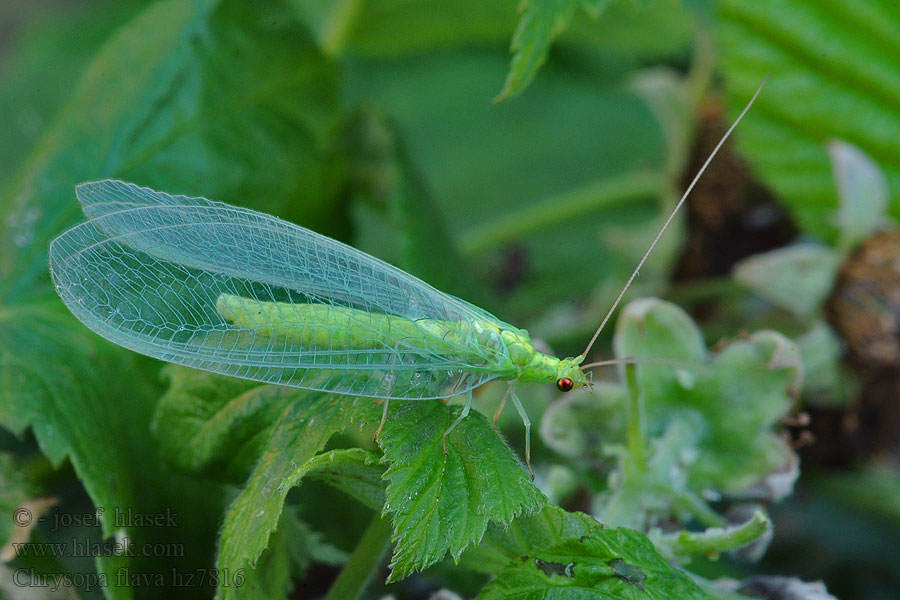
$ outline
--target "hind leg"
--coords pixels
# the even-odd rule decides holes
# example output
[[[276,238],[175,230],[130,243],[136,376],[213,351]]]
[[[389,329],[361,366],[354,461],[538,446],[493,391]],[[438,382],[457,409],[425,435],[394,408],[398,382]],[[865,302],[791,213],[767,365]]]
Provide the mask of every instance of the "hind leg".
[[[383,405],[383,413],[381,421],[373,437],[373,441],[377,442],[378,438],[387,419],[389,403],[389,399],[385,399]]]
[[[493,425],[496,427],[497,422],[502,411],[511,393],[514,385],[510,383],[507,388],[506,392],[503,397],[493,417]]]
[[[444,456],[447,454],[447,436],[458,426],[461,421],[467,417],[470,411],[471,407],[473,394],[471,390],[467,392],[466,401],[462,411],[459,416],[444,433],[442,439]]]
[[[534,474],[530,462],[530,453],[531,447],[530,443],[531,423],[525,410],[518,397],[514,392],[509,392],[514,406],[522,419],[525,429],[525,452],[526,464],[532,480],[534,480]],[[513,390],[511,386],[509,390]]]
[[[379,425],[374,434],[373,441],[377,442],[378,438],[381,433],[387,419],[389,404],[395,381],[395,377],[392,375],[387,375],[382,380],[383,395],[384,401],[382,418]],[[390,361],[390,366],[394,366],[400,362],[398,355],[394,354]]]

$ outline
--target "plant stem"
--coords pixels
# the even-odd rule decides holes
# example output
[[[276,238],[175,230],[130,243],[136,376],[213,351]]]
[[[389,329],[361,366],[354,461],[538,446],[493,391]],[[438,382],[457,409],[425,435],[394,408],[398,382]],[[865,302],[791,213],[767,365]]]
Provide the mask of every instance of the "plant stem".
[[[750,520],[738,526],[727,528],[713,528],[706,531],[697,533],[685,531],[662,536],[658,543],[666,546],[673,556],[709,555],[716,555],[724,551],[738,549],[757,541],[771,529],[771,520],[761,511],[756,511]]]
[[[637,365],[627,363],[624,367],[628,396],[626,408],[626,420],[627,424],[626,439],[627,450],[629,455],[626,464],[630,464],[636,471],[643,472],[647,468],[644,399],[638,384],[636,371]]]
[[[324,600],[353,600],[359,597],[364,591],[370,579],[378,569],[383,556],[389,547],[392,530],[390,521],[377,513],[329,591]]]
[[[706,527],[724,527],[728,522],[720,515],[711,509],[703,500],[692,493],[685,490],[677,494],[677,502],[695,518]]]
[[[463,253],[470,256],[519,238],[527,237],[531,233],[559,223],[571,221],[600,209],[623,204],[636,198],[659,196],[665,179],[662,172],[633,172],[600,181],[561,195],[551,197],[500,219],[485,223],[462,234],[459,245]]]
[[[716,277],[685,283],[676,284],[667,292],[666,297],[677,304],[685,304],[693,302],[713,300],[730,297],[749,296],[750,294],[747,288],[730,277]]]

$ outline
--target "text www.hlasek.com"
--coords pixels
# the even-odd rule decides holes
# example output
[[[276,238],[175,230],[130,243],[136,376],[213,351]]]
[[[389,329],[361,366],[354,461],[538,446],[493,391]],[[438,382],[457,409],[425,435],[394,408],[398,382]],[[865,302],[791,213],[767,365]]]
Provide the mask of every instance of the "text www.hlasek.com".
[[[121,537],[115,542],[108,543],[74,537],[66,542],[40,543],[20,542],[11,544],[16,557],[110,557],[115,556],[138,557],[184,557],[185,553],[183,543],[150,543],[134,544],[126,537]]]

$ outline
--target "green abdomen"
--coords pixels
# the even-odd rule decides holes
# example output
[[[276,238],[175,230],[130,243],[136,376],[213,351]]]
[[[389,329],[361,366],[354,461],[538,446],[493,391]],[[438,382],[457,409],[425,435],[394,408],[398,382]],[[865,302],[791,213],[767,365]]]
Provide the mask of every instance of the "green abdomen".
[[[338,353],[342,350],[366,350],[408,353],[412,351],[420,355],[422,366],[426,368],[429,357],[433,357],[435,362],[460,361],[476,367],[493,367],[497,370],[508,370],[498,328],[487,322],[445,321],[430,319],[413,320],[403,317],[325,304],[295,304],[283,302],[266,302],[229,294],[221,294],[217,300],[216,309],[222,317],[234,326],[247,330],[255,336],[266,336],[312,352],[331,352]]]
[[[445,321],[430,319],[414,319],[325,304],[295,304],[283,302],[266,302],[229,294],[221,294],[216,301],[216,309],[225,320],[255,337],[263,336],[313,352],[338,353],[342,350],[367,350],[383,352],[413,352],[419,355],[419,364],[426,369],[430,360],[436,363],[445,363],[449,360],[459,361],[470,367],[495,372],[503,379],[516,379],[525,383],[554,381],[559,359],[535,351],[527,332],[520,330],[502,329],[487,321]]]

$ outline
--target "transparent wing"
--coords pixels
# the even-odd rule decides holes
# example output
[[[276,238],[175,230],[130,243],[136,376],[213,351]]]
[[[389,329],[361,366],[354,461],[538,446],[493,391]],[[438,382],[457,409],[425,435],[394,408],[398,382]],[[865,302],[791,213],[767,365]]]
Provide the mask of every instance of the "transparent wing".
[[[203,199],[168,195],[114,180],[81,185],[77,193],[90,220],[62,234],[51,244],[50,263],[57,290],[69,309],[92,330],[120,345],[160,359],[197,368],[270,383],[363,396],[412,399],[442,397],[460,393],[504,374],[509,357],[494,330],[509,326],[464,302],[442,293],[402,271],[350,247],[272,216]],[[283,320],[276,313],[271,322],[237,326],[226,319],[216,304],[222,296],[242,298],[248,312],[268,302],[285,308]],[[321,317],[310,335],[285,334],[285,325],[313,305]],[[384,330],[385,317],[399,318],[404,327]]]

